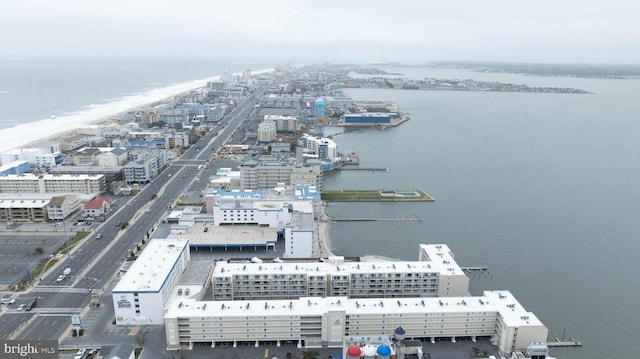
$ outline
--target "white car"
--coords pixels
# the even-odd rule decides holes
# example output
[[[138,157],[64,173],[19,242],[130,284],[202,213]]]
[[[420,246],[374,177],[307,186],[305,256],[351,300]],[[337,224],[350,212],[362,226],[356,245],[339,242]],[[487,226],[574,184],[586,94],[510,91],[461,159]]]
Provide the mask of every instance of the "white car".
[[[7,305],[15,303],[16,300],[13,298],[2,298],[0,301],[1,304],[7,304]]]
[[[62,274],[58,276],[56,280],[58,282],[62,282],[66,277],[66,275]]]
[[[82,359],[86,351],[86,349],[80,349],[76,352],[76,356],[75,354],[74,359]]]
[[[17,309],[18,311],[22,311],[25,307],[25,304],[20,304]]]

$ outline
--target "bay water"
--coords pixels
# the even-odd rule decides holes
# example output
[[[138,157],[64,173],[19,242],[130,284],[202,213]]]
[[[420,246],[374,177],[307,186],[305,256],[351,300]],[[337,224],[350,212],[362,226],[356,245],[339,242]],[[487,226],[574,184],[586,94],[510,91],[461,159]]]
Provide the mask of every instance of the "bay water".
[[[329,227],[333,253],[351,256],[373,254],[416,261],[419,243],[444,243],[450,247],[461,266],[488,266],[489,272],[484,275],[471,275],[470,294],[481,295],[483,290],[510,290],[526,309],[537,315],[548,328],[550,338],[574,337],[584,343],[582,348],[553,349],[551,354],[560,358],[601,358],[634,357],[640,355],[640,343],[634,335],[640,314],[636,306],[640,297],[638,254],[640,250],[640,190],[638,186],[640,149],[640,80],[626,80],[541,77],[516,74],[479,73],[460,69],[429,69],[397,68],[388,71],[415,78],[429,77],[486,80],[532,85],[581,88],[594,94],[561,94],[369,89],[345,89],[346,94],[358,100],[388,100],[397,102],[401,110],[410,113],[411,121],[384,131],[363,128],[333,137],[342,153],[357,152],[362,167],[390,167],[390,172],[335,171],[325,178],[325,189],[422,189],[435,198],[433,203],[330,203],[327,209],[329,215],[339,217],[399,217],[417,214],[423,222],[336,222]]]

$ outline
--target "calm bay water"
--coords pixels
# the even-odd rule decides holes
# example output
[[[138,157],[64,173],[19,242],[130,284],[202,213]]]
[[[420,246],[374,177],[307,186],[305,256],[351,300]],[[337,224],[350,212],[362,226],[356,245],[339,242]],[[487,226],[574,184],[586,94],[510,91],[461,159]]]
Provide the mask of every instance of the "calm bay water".
[[[636,184],[639,177],[640,135],[640,80],[602,80],[537,77],[512,74],[479,74],[462,69],[392,69],[415,77],[468,78],[543,86],[575,87],[596,93],[591,95],[350,89],[344,91],[355,99],[388,100],[397,102],[402,110],[411,114],[410,122],[384,132],[368,129],[335,136],[340,152],[358,152],[362,166],[391,167],[388,173],[335,172],[326,177],[325,189],[423,189],[437,200],[432,203],[329,204],[328,213],[333,216],[397,217],[418,214],[424,222],[335,223],[329,229],[333,252],[343,255],[379,254],[395,258],[417,260],[418,243],[447,243],[461,265],[487,265],[490,275],[472,277],[471,292],[477,296],[484,290],[510,289],[523,305],[538,316],[549,329],[550,337],[573,336],[583,341],[583,348],[553,350],[551,354],[561,358],[598,358],[635,357],[640,355],[640,345],[634,334],[640,313],[635,307],[640,294],[636,256],[640,251],[640,190]]]

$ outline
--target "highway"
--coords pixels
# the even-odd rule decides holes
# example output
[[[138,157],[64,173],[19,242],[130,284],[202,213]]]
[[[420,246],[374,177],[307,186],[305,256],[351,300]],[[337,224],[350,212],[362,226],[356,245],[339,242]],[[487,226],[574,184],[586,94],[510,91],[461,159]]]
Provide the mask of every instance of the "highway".
[[[259,97],[254,93],[241,103],[216,126],[188,149],[179,159],[175,160],[137,194],[125,201],[120,200],[116,211],[112,212],[103,224],[77,248],[58,265],[57,270],[47,274],[31,292],[19,296],[13,308],[37,296],[38,300],[36,308],[29,312],[10,309],[0,317],[0,337],[15,339],[58,339],[67,333],[63,332],[71,325],[71,314],[79,314],[89,305],[90,291],[94,289],[102,290],[112,281],[130,253],[143,238],[147,239],[157,223],[162,220],[167,211],[167,206],[172,205],[197,174],[199,165],[204,165],[210,158],[216,149],[222,145],[254,108]],[[60,283],[55,280],[64,268],[71,268],[71,275]],[[121,229],[119,224],[126,222],[130,223],[125,229]],[[103,235],[100,239],[96,239],[97,232]],[[21,328],[22,322],[27,324]]]

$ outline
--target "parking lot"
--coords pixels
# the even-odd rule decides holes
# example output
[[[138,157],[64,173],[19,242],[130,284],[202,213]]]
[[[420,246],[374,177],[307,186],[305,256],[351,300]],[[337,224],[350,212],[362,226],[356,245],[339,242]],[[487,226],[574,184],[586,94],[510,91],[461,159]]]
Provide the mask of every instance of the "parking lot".
[[[51,224],[41,224],[39,228],[27,228],[29,231],[24,230],[20,231],[3,232],[0,238],[0,288],[6,289],[11,285],[22,280],[27,281],[32,281],[31,274],[36,266],[65,245],[65,241],[73,236],[75,232],[67,231],[67,236],[65,237],[64,231],[52,231]],[[13,225],[16,229],[23,226],[17,225]],[[43,231],[46,228],[47,232]]]

